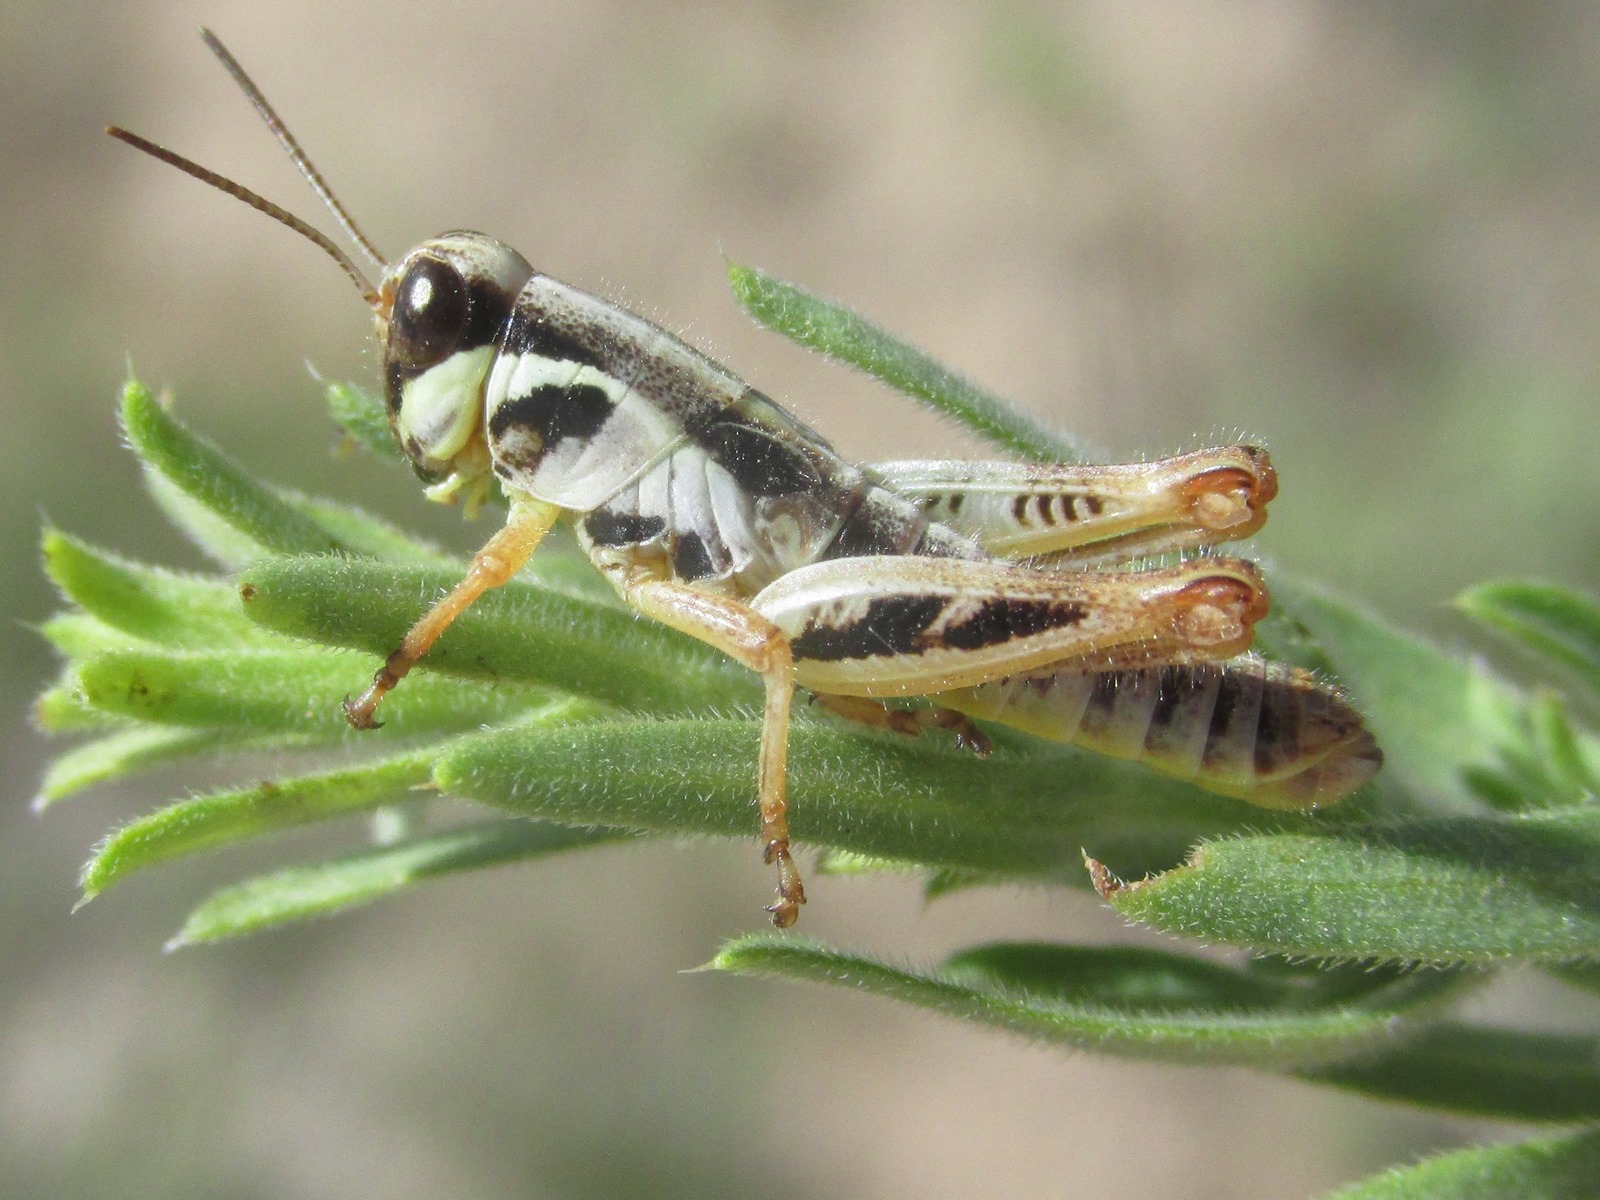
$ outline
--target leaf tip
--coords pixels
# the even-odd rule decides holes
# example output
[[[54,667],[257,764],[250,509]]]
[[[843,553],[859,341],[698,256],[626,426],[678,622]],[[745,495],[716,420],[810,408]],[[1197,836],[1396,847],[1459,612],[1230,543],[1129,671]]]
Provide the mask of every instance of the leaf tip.
[[[1083,852],[1083,862],[1089,873],[1092,885],[1101,899],[1108,902],[1130,886],[1116,876],[1101,862],[1091,857],[1087,852]]]
[[[162,946],[162,953],[170,954],[197,944],[196,940],[190,938],[187,926],[170,937]]]

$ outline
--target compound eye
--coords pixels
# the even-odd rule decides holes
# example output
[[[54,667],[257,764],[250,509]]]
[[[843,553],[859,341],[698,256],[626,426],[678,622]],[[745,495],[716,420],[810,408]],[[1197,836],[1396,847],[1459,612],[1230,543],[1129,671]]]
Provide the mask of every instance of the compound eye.
[[[458,346],[466,327],[470,305],[467,283],[456,268],[441,258],[425,256],[419,258],[407,268],[398,289],[391,318],[388,355],[391,360],[415,369],[423,369],[442,361]]]

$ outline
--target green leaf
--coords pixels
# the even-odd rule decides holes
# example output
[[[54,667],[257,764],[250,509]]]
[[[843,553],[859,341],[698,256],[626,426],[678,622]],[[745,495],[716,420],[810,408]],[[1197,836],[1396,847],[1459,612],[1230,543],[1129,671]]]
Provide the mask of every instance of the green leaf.
[[[130,562],[48,527],[41,542],[46,572],[64,595],[108,626],[128,635],[170,647],[217,647],[221,645],[262,645],[278,641],[243,616],[235,590],[224,581],[171,572]]]
[[[1574,987],[1600,993],[1600,961],[1552,964],[1545,968],[1547,973]]]
[[[146,489],[170,524],[180,531],[214,562],[225,567],[239,567],[271,552],[264,545],[243,533],[231,523],[182,490],[170,480],[147,469],[145,473]]]
[[[35,702],[32,713],[34,724],[42,732],[53,734],[65,734],[125,728],[131,723],[126,718],[89,707],[77,684],[75,671],[69,666],[66,679],[43,692]]]
[[[1306,1078],[1389,1100],[1497,1120],[1574,1122],[1600,1120],[1600,1037],[1516,1031],[1439,1021],[1424,1028],[1410,1038],[1369,1058],[1317,1067],[1301,1072]]]
[[[1456,598],[1457,608],[1531,652],[1573,673],[1587,687],[1591,700],[1600,700],[1600,608],[1591,598],[1555,584],[1508,580],[1485,583],[1468,589]]]
[[[626,836],[615,831],[578,829],[516,819],[503,819],[454,828],[372,848],[320,864],[293,867],[245,881],[212,894],[193,911],[167,949],[234,938],[277,925],[324,915],[377,900],[422,880],[466,870],[553,855],[569,850],[612,843]]]
[[[1122,946],[1088,947],[1039,942],[989,944],[961,951],[945,961],[942,975],[959,983],[1025,991],[1058,999],[1155,1011],[1265,1007],[1281,1004],[1297,990],[1287,982],[1230,965],[1159,950]]]
[[[1055,947],[1055,973],[1070,961],[1076,986],[1034,990],[995,980],[986,965],[972,958],[958,959],[953,969],[920,972],[818,945],[803,939],[768,934],[747,936],[728,943],[709,965],[717,969],[743,974],[826,983],[862,991],[1049,1043],[1168,1063],[1281,1067],[1310,1064],[1362,1052],[1393,1038],[1407,1008],[1432,996],[1425,988],[1388,1006],[1340,1006],[1308,1012],[1240,1004],[1239,993],[1196,970],[1164,964],[1150,986],[1154,996],[1140,1003],[1128,982],[1133,973],[1151,974],[1149,956],[1127,957],[1118,973],[1122,999],[1114,1000],[1088,978],[1092,970],[1119,956],[1113,951],[1080,952],[1074,947]],[[1229,1000],[1215,1009],[1176,1003],[1169,989],[1177,979],[1186,990]]]
[[[1428,963],[1485,963],[1507,958],[1558,959],[1600,955],[1600,890],[1595,887],[1595,865],[1600,848],[1600,806],[1584,806],[1524,816],[1435,818],[1328,830],[1325,836],[1274,834],[1227,838],[1200,845],[1187,865],[1130,886],[1108,886],[1102,893],[1121,914],[1171,932],[1289,955]]]
[[[1103,756],[1067,749],[1033,754],[1000,747],[985,761],[934,737],[913,740],[861,731],[826,720],[795,723],[789,747],[790,824],[798,841],[883,858],[1083,885],[1079,848],[1087,845],[1134,869],[1158,869],[1178,859],[1197,838],[1266,825],[1303,829],[1305,817],[1263,813]],[[440,760],[437,779],[447,791],[522,815],[667,833],[750,838],[755,828],[756,767],[760,733],[759,721],[617,719],[576,726],[491,731],[453,746]]]
[[[315,522],[299,512],[272,489],[253,480],[236,461],[213,444],[186,430],[139,382],[131,380],[124,387],[121,416],[125,437],[146,466],[215,520],[221,521],[267,552],[314,554],[333,552],[344,548]]]
[[[512,682],[489,688],[434,673],[418,672],[384,704],[382,734],[351,731],[340,707],[341,698],[364,687],[377,663],[333,650],[313,649],[262,652],[169,653],[137,649],[104,653],[77,666],[76,690],[86,704],[102,712],[157,724],[311,736],[328,742],[354,736],[363,740],[428,732],[454,732],[514,716],[549,699],[545,691]]]
[[[901,391],[927,403],[931,408],[1024,458],[1042,462],[1071,462],[1085,456],[1067,435],[1046,425],[1015,405],[981,389],[854,312],[761,271],[729,263],[728,278],[737,300],[758,322],[800,344],[855,367]]]
[[[376,807],[430,781],[433,753],[424,750],[334,771],[282,779],[199,797],[169,805],[118,829],[98,848],[81,875],[80,884],[85,902],[134,872],[178,856]]]
[[[383,401],[377,396],[356,385],[345,382],[330,382],[325,385],[325,398],[329,414],[355,444],[385,460],[402,463],[404,458],[392,433]]]
[[[755,676],[702,644],[618,608],[515,581],[486,595],[452,625],[425,658],[423,670],[482,679],[539,683],[639,711],[676,712],[691,708],[759,705],[761,692]],[[298,637],[386,656],[433,601],[460,580],[461,572],[388,565],[330,557],[272,560],[256,564],[243,574],[246,615],[265,627]],[[403,695],[413,682],[408,680],[384,705]]]
[[[1477,807],[1478,796],[1471,784],[1474,772],[1499,772],[1505,752],[1532,753],[1527,706],[1521,695],[1482,666],[1457,659],[1418,637],[1400,632],[1315,588],[1274,577],[1273,600],[1308,630],[1332,661],[1340,681],[1352,690],[1384,752],[1386,765],[1378,778],[1452,805]]]
[[[350,553],[389,562],[433,565],[454,564],[457,560],[424,540],[412,536],[358,508],[282,490],[278,495],[289,505],[317,524],[328,537],[336,541]]]
[[[1600,1131],[1590,1130],[1579,1133],[1469,1149],[1441,1155],[1409,1167],[1393,1169],[1377,1177],[1331,1193],[1325,1200],[1593,1200],[1600,1175]]]
[[[107,651],[128,649],[142,644],[139,639],[81,611],[69,611],[54,615],[38,626],[38,631],[55,648],[69,660],[84,658]]]
[[[226,749],[271,745],[281,748],[281,740],[242,737],[225,731],[144,725],[120,731],[59,754],[48,768],[32,807],[40,812],[60,799],[94,785],[116,779],[136,771],[179,759]]]

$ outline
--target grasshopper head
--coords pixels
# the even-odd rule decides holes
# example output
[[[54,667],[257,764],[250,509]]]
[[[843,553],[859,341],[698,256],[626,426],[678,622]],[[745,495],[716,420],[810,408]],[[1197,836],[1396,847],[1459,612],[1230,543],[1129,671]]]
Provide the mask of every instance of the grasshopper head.
[[[490,478],[487,446],[480,432],[483,387],[493,359],[495,337],[533,270],[517,253],[484,234],[451,232],[423,243],[391,265],[363,233],[253,81],[216,37],[204,28],[200,34],[363,256],[384,272],[380,288],[375,291],[350,256],[321,231],[253,191],[155,143],[113,126],[106,133],[240,200],[315,244],[350,278],[374,313],[384,346],[388,420],[400,446],[435,500],[464,500],[469,510],[482,498]]]
[[[383,344],[386,401],[390,427],[419,477],[429,484],[428,496],[447,503],[463,498],[470,505],[480,498],[489,481],[487,448],[482,433],[483,388],[494,361],[497,336],[533,270],[518,253],[494,239],[478,233],[454,232],[421,243],[385,271],[374,310]]]

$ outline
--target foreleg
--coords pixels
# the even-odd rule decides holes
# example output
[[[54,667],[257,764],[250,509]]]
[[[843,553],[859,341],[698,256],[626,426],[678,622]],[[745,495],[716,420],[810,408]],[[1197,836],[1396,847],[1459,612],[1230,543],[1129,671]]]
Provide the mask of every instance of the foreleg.
[[[359,730],[379,727],[374,715],[381,701],[426,653],[451,624],[485,592],[506,583],[518,573],[560,515],[561,509],[541,502],[526,500],[513,503],[505,525],[475,554],[465,578],[410,628],[399,646],[376,673],[372,684],[353,702],[347,695],[342,707],[350,724]]]

